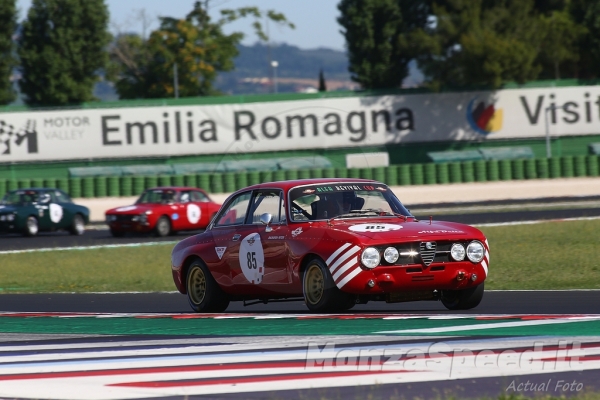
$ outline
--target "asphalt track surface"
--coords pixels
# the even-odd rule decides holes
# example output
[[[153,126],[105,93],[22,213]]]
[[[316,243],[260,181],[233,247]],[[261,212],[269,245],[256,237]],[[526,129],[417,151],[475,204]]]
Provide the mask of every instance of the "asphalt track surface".
[[[189,399],[307,399],[320,398],[365,399],[414,399],[475,398],[483,396],[516,395],[535,397],[542,395],[575,397],[580,391],[564,391],[558,382],[575,382],[587,391],[599,392],[598,368],[580,371],[559,371],[510,376],[477,377],[472,379],[442,380],[381,385],[326,387],[311,389],[283,390],[269,390],[268,386],[258,391],[185,396]],[[435,316],[452,315],[466,318],[484,315],[501,317],[511,315],[527,319],[534,315],[563,315],[600,314],[600,291],[487,291],[481,304],[474,310],[450,313],[437,301],[388,304],[373,302],[353,308],[350,312],[356,317],[378,314],[384,315],[397,314],[407,316],[430,315]],[[77,313],[129,313],[186,314],[191,313],[186,297],[178,293],[137,293],[93,294],[44,294],[26,295],[4,294],[0,296],[0,312],[18,313],[23,312],[39,313],[50,312]],[[180,240],[195,232],[186,232],[164,238],[142,235],[114,238],[99,225],[79,237],[60,232],[42,234],[33,238],[24,238],[19,235],[0,235],[0,251],[58,247],[85,246]],[[476,224],[540,220],[551,220],[600,216],[600,209],[595,207],[556,210],[514,211],[467,213],[433,213],[434,219]],[[306,309],[302,301],[247,305],[233,302],[225,313],[244,315],[289,315],[306,314]],[[75,337],[69,338],[23,335],[11,338],[0,335],[0,346],[12,344],[17,340],[24,344],[51,346],[87,341],[120,340],[143,341],[148,339],[148,335],[122,335],[112,339]],[[394,341],[398,346],[424,341],[413,337]],[[428,219],[428,215],[419,215],[417,210],[432,207],[428,205],[411,205],[414,214],[423,219]],[[439,340],[452,341],[471,340],[467,336],[450,336]],[[507,202],[489,202],[485,205],[519,204],[518,200]],[[487,341],[503,341],[509,338],[488,336]],[[532,388],[535,383],[537,390],[511,390],[510,388]],[[180,340],[179,336],[162,336],[161,339]],[[181,399],[183,396],[166,396],[159,399]],[[570,199],[547,199],[548,202],[574,200]],[[458,207],[455,203],[438,207]],[[216,343],[221,339],[217,336],[210,336]],[[598,200],[598,198],[582,198],[581,200]],[[587,338],[598,343],[600,338]],[[461,204],[466,207],[482,204]],[[204,338],[199,331],[197,338]],[[579,339],[567,338],[574,342]]]
[[[104,313],[191,313],[186,296],[174,292],[170,293],[71,294],[4,294],[0,296],[0,312],[81,312]],[[451,312],[455,314],[473,315],[480,314],[507,314],[516,315],[539,314],[600,314],[600,289],[591,291],[486,291],[481,304],[473,310]],[[351,313],[450,313],[439,301],[422,301],[418,302],[396,303],[374,302],[356,305]],[[226,311],[228,313],[270,313],[287,314],[308,313],[302,301],[276,302],[244,306],[243,302],[232,302]]]
[[[462,208],[477,207],[494,207],[527,205],[535,202],[547,205],[568,203],[574,205],[587,202],[600,202],[600,197],[595,196],[587,197],[569,197],[543,198],[535,200],[519,200],[491,201],[483,203],[452,203],[431,205],[427,204],[414,204],[408,205],[416,217],[423,220],[428,220],[430,216],[435,220],[451,221],[473,225],[482,224],[577,218],[594,217],[600,217],[600,207],[577,207],[557,209],[526,210],[467,212],[461,212]],[[95,223],[81,236],[73,236],[66,232],[43,232],[34,237],[25,238],[19,234],[0,234],[0,252],[4,251],[62,247],[95,246],[165,241],[179,241],[186,237],[202,231],[193,231],[179,232],[173,235],[160,238],[149,234],[129,235],[119,238],[112,237],[104,224]],[[436,212],[436,208],[447,212]],[[447,214],[448,209],[453,211]]]

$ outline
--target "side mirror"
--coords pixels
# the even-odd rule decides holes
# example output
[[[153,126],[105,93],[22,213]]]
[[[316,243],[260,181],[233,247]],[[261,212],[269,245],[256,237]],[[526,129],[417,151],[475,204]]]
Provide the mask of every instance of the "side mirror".
[[[266,232],[271,232],[272,230],[272,226],[271,228],[270,224],[272,220],[272,214],[269,213],[265,213],[260,216],[260,222],[264,225],[266,226]]]

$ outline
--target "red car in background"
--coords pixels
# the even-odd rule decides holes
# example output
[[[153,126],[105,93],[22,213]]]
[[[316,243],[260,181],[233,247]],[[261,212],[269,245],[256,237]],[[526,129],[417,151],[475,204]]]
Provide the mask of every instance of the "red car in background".
[[[475,308],[482,300],[489,264],[489,244],[483,233],[474,227],[458,223],[428,220],[420,221],[412,215],[386,185],[378,181],[355,179],[311,179],[265,183],[239,190],[230,196],[204,232],[184,239],[174,247],[171,257],[173,279],[178,291],[187,295],[191,308],[197,312],[223,312],[231,301],[257,302],[303,300],[310,311],[321,312],[349,310],[354,304],[372,301],[398,302],[424,300],[440,300],[447,309],[456,310]]]
[[[126,233],[152,233],[161,237],[180,231],[203,229],[209,224],[213,216],[218,212],[220,205],[210,199],[206,192],[198,188],[186,187],[158,187],[148,189],[143,192],[135,204],[111,209],[105,212],[106,221],[112,235],[116,237],[122,236]]]

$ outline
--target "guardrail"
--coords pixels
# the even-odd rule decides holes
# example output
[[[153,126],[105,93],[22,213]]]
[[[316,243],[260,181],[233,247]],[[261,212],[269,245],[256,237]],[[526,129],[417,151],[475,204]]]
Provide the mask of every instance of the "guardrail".
[[[183,186],[200,187],[212,193],[228,193],[247,186],[263,182],[308,178],[326,178],[341,177],[375,179],[391,186],[402,185],[439,184],[475,182],[520,180],[527,179],[542,179],[599,176],[600,164],[600,155],[580,155],[549,158],[498,160],[486,160],[440,163],[407,164],[370,168],[322,168],[291,170],[257,171],[148,176],[111,176],[47,179],[0,179],[0,195],[15,189],[33,187],[55,187],[63,190],[75,198],[81,197],[134,196],[139,195],[144,189],[159,186]]]

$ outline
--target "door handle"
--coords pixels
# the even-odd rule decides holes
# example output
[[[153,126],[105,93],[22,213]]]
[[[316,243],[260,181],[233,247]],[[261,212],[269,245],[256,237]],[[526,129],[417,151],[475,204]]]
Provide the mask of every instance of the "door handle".
[[[241,235],[239,234],[235,234],[232,239],[234,241],[236,241],[240,239]]]

